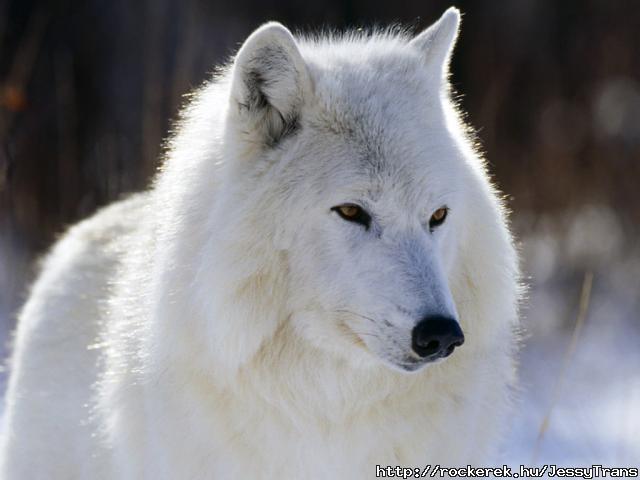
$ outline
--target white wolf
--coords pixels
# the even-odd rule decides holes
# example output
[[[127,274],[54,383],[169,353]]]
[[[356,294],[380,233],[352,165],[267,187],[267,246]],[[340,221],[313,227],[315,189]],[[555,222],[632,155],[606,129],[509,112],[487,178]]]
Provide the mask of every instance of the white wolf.
[[[19,318],[7,403],[1,467],[3,479],[125,479],[374,478],[379,467],[476,464],[485,460],[501,429],[512,383],[518,292],[517,260],[501,202],[468,138],[449,97],[448,64],[459,26],[459,11],[450,8],[436,24],[414,38],[399,33],[349,34],[340,37],[295,39],[286,28],[274,22],[262,26],[247,39],[230,67],[196,94],[173,137],[164,167],[150,190],[107,208],[73,228],[54,246]]]

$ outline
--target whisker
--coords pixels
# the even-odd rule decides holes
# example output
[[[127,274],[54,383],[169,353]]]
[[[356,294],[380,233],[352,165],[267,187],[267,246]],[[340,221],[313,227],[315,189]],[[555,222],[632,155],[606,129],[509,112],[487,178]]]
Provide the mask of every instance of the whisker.
[[[379,323],[374,319],[369,317],[352,311],[346,310],[340,309],[342,310],[334,310],[334,312],[339,313],[345,313],[360,317],[374,323]]]
[[[367,336],[378,339],[381,338],[377,335],[372,333],[361,332],[352,328],[350,329],[355,333],[360,336]]]

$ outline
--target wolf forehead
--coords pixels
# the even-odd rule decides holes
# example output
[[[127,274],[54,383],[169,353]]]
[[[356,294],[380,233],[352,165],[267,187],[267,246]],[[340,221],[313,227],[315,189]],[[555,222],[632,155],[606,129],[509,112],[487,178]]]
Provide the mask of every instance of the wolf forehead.
[[[291,121],[297,123],[290,136],[307,133],[317,142],[326,143],[326,153],[333,151],[343,162],[347,153],[353,167],[374,175],[384,171],[402,174],[398,170],[415,167],[412,161],[439,154],[442,146],[440,129],[443,117],[438,99],[443,85],[429,77],[427,69],[418,52],[410,48],[407,37],[387,35],[383,37],[376,36],[309,42],[302,41],[298,44],[313,86],[299,102]],[[434,142],[427,141],[432,136],[440,141]],[[349,152],[337,151],[346,146]]]
[[[314,127],[342,135],[363,137],[371,144],[379,143],[392,130],[396,138],[397,122],[411,123],[420,129],[429,119],[430,110],[436,110],[441,85],[430,80],[427,70],[418,53],[411,49],[405,37],[379,37],[372,36],[320,44],[300,44],[301,53],[306,62],[313,85],[308,112]]]
[[[448,136],[440,96],[448,94],[448,83],[443,79],[431,76],[419,52],[409,46],[409,39],[404,35],[357,37],[323,43],[299,44],[313,82],[313,89],[307,107],[300,110],[300,129],[309,128],[310,134],[324,142],[326,153],[332,152],[344,167],[353,169],[355,174],[360,174],[369,192],[382,189],[381,182],[387,190],[391,185],[406,195],[423,191],[443,163],[451,163],[451,156],[457,154],[454,144],[444,141]]]
[[[300,114],[304,106],[312,106],[306,113],[316,113],[316,127],[324,126],[328,131],[355,133],[361,127],[368,131],[384,129],[389,123],[388,118],[433,105],[442,85],[438,78],[431,77],[421,52],[410,44],[411,40],[406,32],[400,31],[395,33],[388,31],[377,33],[349,33],[339,36],[293,39],[304,66],[292,64],[290,53],[285,45],[273,43],[260,46],[253,54],[251,59],[242,66],[245,80],[249,87],[245,107],[257,109],[267,107],[275,90],[289,90],[288,94],[296,96],[291,113]],[[304,68],[309,78],[310,88],[306,90],[288,85],[282,79],[301,80],[294,70]]]
[[[304,156],[312,162],[316,176],[323,167],[334,168],[339,161],[341,170],[353,168],[370,175],[395,172],[406,179],[419,172],[426,175],[441,165],[440,159],[457,155],[455,141],[446,125],[450,118],[447,75],[450,54],[458,31],[459,13],[454,9],[448,11],[435,25],[413,38],[403,31],[392,31],[295,38],[282,24],[267,23],[249,37],[236,56],[231,73],[231,97],[239,108],[230,110],[237,129],[252,154],[261,153],[273,158],[295,158],[297,171],[305,167]],[[314,157],[326,158],[320,166]],[[428,166],[423,163],[426,158],[431,158]]]

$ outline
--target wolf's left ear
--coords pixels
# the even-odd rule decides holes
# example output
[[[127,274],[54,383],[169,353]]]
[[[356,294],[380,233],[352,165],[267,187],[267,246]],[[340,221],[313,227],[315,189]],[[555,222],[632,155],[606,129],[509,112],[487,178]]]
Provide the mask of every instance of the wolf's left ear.
[[[236,56],[233,67],[231,91],[232,111],[238,115],[238,119],[242,124],[240,128],[250,141],[267,145],[274,145],[297,128],[302,104],[311,87],[310,78],[306,64],[290,31],[278,22],[270,22],[257,29],[245,42]]]
[[[460,12],[456,7],[451,7],[445,11],[438,21],[411,40],[409,44],[416,49],[422,52],[424,60],[428,67],[437,74],[439,78],[443,78],[447,76],[451,55],[458,35],[460,22]]]

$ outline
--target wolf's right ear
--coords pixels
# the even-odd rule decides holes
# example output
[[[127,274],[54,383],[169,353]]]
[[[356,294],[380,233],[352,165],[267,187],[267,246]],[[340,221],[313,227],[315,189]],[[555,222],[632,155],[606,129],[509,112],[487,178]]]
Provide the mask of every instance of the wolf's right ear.
[[[429,70],[440,80],[447,77],[450,59],[458,36],[460,23],[460,12],[456,7],[451,7],[445,11],[438,21],[422,32],[409,42],[410,45],[420,51]]]
[[[233,67],[231,90],[232,112],[242,124],[240,129],[250,142],[273,146],[297,129],[301,107],[311,87],[310,75],[293,36],[289,30],[279,23],[271,22],[259,28],[249,36],[236,56]]]

